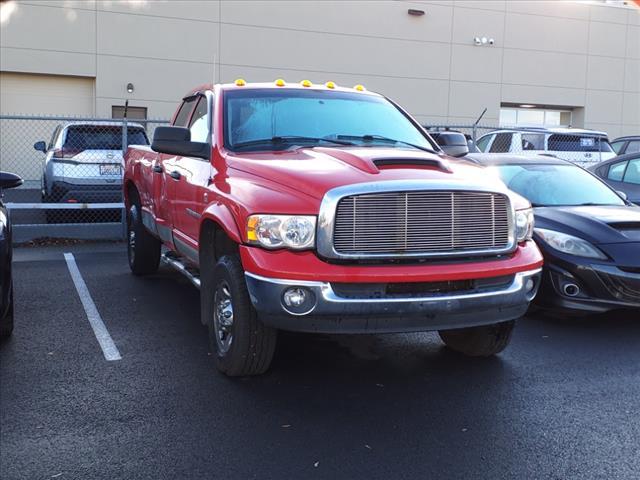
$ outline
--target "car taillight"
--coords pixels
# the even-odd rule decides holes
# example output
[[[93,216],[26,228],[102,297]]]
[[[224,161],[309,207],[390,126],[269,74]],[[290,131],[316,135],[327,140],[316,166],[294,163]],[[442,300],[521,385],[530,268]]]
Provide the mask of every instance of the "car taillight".
[[[54,158],[71,158],[73,157],[82,151],[83,150],[67,148],[61,148],[63,149],[58,149],[54,150],[53,155]]]

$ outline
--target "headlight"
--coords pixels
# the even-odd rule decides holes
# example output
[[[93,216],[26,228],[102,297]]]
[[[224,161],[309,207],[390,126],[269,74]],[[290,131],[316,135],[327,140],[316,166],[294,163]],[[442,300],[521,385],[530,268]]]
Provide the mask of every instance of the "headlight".
[[[284,247],[294,249],[304,249],[313,248],[315,244],[316,216],[264,215],[253,215],[248,218],[247,225],[247,237],[249,242],[260,245],[267,248],[280,248]]]
[[[584,257],[602,259],[607,259],[607,257],[598,249],[590,243],[585,240],[574,236],[551,230],[543,229],[535,229],[536,233],[551,247],[564,253]]]
[[[517,242],[522,242],[526,240],[530,240],[532,237],[534,225],[534,217],[532,209],[528,209],[516,211],[516,216],[515,220],[516,226],[516,234]]]

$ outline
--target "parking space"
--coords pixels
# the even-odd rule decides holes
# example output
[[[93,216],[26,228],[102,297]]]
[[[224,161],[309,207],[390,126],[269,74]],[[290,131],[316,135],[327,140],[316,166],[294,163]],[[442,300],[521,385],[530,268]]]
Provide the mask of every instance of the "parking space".
[[[0,345],[0,444],[0,477],[8,479],[83,478],[428,478],[446,473],[447,478],[638,478],[640,461],[640,324],[633,314],[616,314],[584,320],[554,320],[536,317],[521,320],[511,346],[497,359],[467,359],[445,350],[434,334],[354,336],[281,335],[272,370],[265,376],[232,380],[217,374],[210,357],[205,328],[199,322],[199,293],[184,279],[167,269],[147,279],[131,276],[122,244],[16,250],[15,270],[17,322],[13,339]],[[71,251],[92,300],[122,358],[108,362],[100,348],[63,256]]]

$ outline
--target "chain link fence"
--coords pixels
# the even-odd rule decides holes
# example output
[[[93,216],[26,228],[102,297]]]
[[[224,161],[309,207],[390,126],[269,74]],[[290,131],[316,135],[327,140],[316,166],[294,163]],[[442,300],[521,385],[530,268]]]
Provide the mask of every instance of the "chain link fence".
[[[14,235],[17,242],[44,237],[92,239],[119,239],[124,237],[124,216],[122,200],[122,179],[124,154],[128,145],[148,145],[157,126],[169,123],[164,120],[136,120],[58,117],[14,116],[2,115],[0,119],[0,170],[18,173],[25,181],[23,187],[5,192],[4,202],[8,204],[14,226]],[[585,167],[615,156],[604,133],[566,129],[549,130],[536,128],[502,128],[485,125],[424,125],[431,132],[459,132],[465,135],[471,152],[506,153],[521,155],[550,155],[573,162]]]
[[[480,125],[424,125],[431,132],[453,131],[463,133],[469,142],[470,151],[485,153],[522,155],[526,156],[537,155],[543,155],[552,156],[575,163],[585,168],[616,156],[610,144],[606,133],[566,128],[549,129],[541,128],[509,128]]]
[[[16,173],[25,180],[21,188],[4,191],[4,202],[8,205],[14,227],[15,241],[20,242],[43,237],[99,239],[116,239],[124,236],[124,223],[122,191],[122,178],[126,148],[130,145],[149,145],[156,126],[168,123],[163,120],[137,120],[58,117],[15,116],[1,115],[0,120],[0,170]]]

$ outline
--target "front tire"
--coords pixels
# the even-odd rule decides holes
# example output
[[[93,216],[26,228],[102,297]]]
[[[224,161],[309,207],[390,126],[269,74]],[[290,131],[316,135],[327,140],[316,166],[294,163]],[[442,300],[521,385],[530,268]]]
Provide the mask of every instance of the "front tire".
[[[201,288],[203,322],[208,326],[210,347],[215,356],[216,365],[219,371],[231,377],[239,376],[258,375],[267,371],[274,355],[277,337],[277,330],[263,324],[259,319],[249,297],[243,270],[240,260],[235,254],[221,257],[211,272],[203,272],[210,280],[203,283]],[[211,268],[204,265],[205,270]]]
[[[138,203],[134,202],[131,206],[127,215],[127,248],[129,265],[132,272],[136,275],[140,276],[155,273],[159,267],[161,251],[161,245],[160,241],[147,231],[142,222],[140,208]]]
[[[509,344],[513,330],[515,326],[515,321],[511,320],[506,322],[483,326],[451,330],[442,330],[438,332],[440,337],[447,347],[454,351],[462,353],[468,356],[481,357],[488,357],[502,352]]]
[[[5,317],[0,319],[0,339],[5,339],[11,336],[14,328],[14,308],[13,289],[11,284],[10,288],[9,299],[9,308]]]

